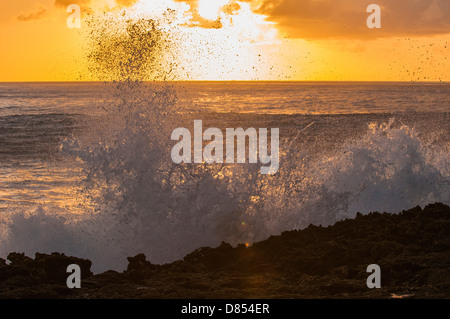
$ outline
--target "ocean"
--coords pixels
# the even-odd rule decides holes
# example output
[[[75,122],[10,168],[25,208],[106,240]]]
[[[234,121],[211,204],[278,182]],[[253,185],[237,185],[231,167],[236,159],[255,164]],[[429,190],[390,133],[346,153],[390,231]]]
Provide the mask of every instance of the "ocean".
[[[187,253],[204,246],[217,246],[222,242],[251,244],[287,230],[306,228],[309,224],[328,226],[338,221],[375,211],[396,213],[403,210],[436,202],[450,204],[450,87],[448,83],[340,82],[172,82],[138,83],[125,81],[120,83],[0,83],[0,258],[15,250],[32,256],[37,252],[59,252],[92,260],[95,272],[111,269],[123,270],[127,263],[126,258],[143,252],[151,262],[161,264],[183,258]],[[169,154],[175,142],[169,138],[176,127],[192,128],[195,119],[202,119],[204,128],[280,128],[280,166],[276,175],[260,175],[260,164],[174,164]]]

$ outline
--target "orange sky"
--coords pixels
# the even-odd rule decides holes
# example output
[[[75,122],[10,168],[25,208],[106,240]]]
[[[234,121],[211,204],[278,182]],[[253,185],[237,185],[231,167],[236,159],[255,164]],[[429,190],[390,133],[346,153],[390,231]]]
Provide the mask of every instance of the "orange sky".
[[[82,20],[81,29],[68,29],[66,21],[70,14],[65,11],[69,4],[75,3],[92,12],[109,11],[118,13],[125,8],[129,14],[157,18],[169,7],[175,12],[176,19],[175,23],[179,38],[178,49],[173,53],[177,59],[179,70],[176,79],[205,80],[317,80],[360,81],[450,81],[450,1],[444,0],[244,0],[19,0],[10,1],[1,0],[0,21],[0,81],[69,81],[86,79],[84,61],[86,45],[85,32],[87,27]],[[367,16],[366,8],[371,2],[381,6],[382,29],[368,29],[366,23]]]

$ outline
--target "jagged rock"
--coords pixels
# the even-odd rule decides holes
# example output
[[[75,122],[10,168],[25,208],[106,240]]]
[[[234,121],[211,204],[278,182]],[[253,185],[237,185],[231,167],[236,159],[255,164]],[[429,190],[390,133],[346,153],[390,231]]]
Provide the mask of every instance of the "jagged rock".
[[[224,242],[216,248],[202,247],[187,255],[184,259],[165,265],[154,265],[142,254],[128,258],[129,263],[126,271],[122,273],[111,271],[91,276],[89,261],[56,253],[49,255],[39,254],[33,259],[19,253],[11,253],[8,257],[10,264],[0,258],[0,298],[216,298],[392,298],[396,296],[410,296],[407,298],[450,298],[450,207],[437,203],[422,208],[418,207],[396,214],[379,213],[357,214],[356,218],[342,221],[328,227],[311,226],[302,230],[287,231],[250,246],[240,245],[234,247]],[[68,291],[60,281],[67,278],[65,267],[70,263],[79,264],[82,269],[82,288]],[[367,289],[367,266],[374,263],[381,267],[382,289]]]
[[[8,266],[5,261],[0,262],[0,296],[3,287],[14,288],[20,289],[26,287],[34,287],[31,289],[37,289],[37,286],[56,285],[60,286],[64,289],[68,289],[66,285],[66,280],[69,274],[66,271],[68,265],[72,264],[76,264],[80,266],[82,278],[87,278],[93,274],[90,270],[91,265],[91,261],[78,258],[66,256],[57,252],[50,255],[37,253],[34,260],[23,253],[10,253],[7,258],[11,262]],[[30,297],[34,294],[24,294]],[[43,293],[40,289],[39,297]],[[49,296],[54,294],[49,292]],[[24,295],[23,291],[20,295]]]
[[[126,277],[130,280],[138,283],[143,282],[159,267],[156,265],[154,265],[150,262],[146,260],[146,256],[143,254],[139,254],[134,257],[126,257],[129,263],[125,272]]]
[[[35,262],[40,264],[44,273],[46,280],[58,283],[62,285],[66,285],[66,281],[68,274],[66,270],[69,265],[74,264],[79,265],[81,272],[81,278],[84,279],[89,277],[93,275],[90,269],[92,265],[92,261],[74,257],[66,256],[60,253],[52,253],[51,255],[36,253],[35,258]]]
[[[228,265],[235,260],[237,250],[233,248],[230,244],[223,242],[217,248],[203,247],[198,249],[184,257],[184,261],[191,263],[199,263],[204,265],[209,269],[219,269]]]

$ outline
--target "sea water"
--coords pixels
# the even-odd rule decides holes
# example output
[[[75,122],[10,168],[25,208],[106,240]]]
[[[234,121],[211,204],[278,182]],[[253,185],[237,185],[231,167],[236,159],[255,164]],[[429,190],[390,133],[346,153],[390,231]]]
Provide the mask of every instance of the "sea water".
[[[115,83],[82,82],[78,83],[0,83],[0,258],[15,250],[32,256],[37,252],[60,252],[93,260],[95,272],[109,269],[124,270],[126,258],[143,252],[152,263],[171,262],[202,246],[216,246],[222,242],[250,244],[286,230],[301,229],[311,224],[327,226],[340,220],[375,211],[396,213],[404,209],[436,202],[450,203],[450,85],[445,83],[297,82],[189,82]],[[174,164],[171,159],[171,131],[178,127],[191,127],[194,120],[202,120],[205,127],[230,128],[280,128],[280,161],[277,175],[261,175],[259,164]]]

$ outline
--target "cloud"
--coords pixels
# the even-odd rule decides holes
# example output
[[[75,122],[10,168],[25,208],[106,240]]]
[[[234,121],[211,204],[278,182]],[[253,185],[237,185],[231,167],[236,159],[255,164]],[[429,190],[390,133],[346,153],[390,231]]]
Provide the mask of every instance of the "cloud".
[[[41,19],[45,14],[46,13],[46,9],[44,7],[40,6],[38,8],[31,12],[27,13],[21,13],[21,14],[17,16],[17,19],[21,21],[28,21]]]
[[[450,13],[450,0],[444,0],[324,0],[242,0],[253,3],[259,3],[255,12],[269,16],[268,20],[276,22],[281,30],[290,37],[297,38],[323,38],[344,37],[351,38],[374,37],[405,36],[403,35],[415,36],[450,33],[450,18],[442,13]],[[373,3],[380,5],[382,29],[367,29],[366,20],[370,14],[366,12],[367,6]]]
[[[209,29],[215,28],[216,29],[222,28],[223,24],[219,17],[212,18],[210,17],[209,19],[204,17],[199,10],[199,0],[174,0],[177,2],[189,4],[190,8],[189,12],[191,16],[188,26],[195,27],[199,27]],[[217,13],[224,12],[228,14],[232,14],[231,9],[235,8],[236,10],[240,8],[234,0],[230,0],[228,4],[223,0],[224,5],[219,5],[217,9],[218,9]],[[202,0],[205,1],[212,1],[210,0]]]
[[[210,0],[172,0],[176,2],[188,4],[190,8],[188,25],[205,28],[221,28],[223,22],[219,16],[215,17],[207,16],[202,11],[202,5],[219,5],[218,11],[232,17],[240,9],[243,3],[248,4],[254,13],[266,16],[266,21],[275,22],[282,34],[289,38],[317,39],[324,38],[366,38],[432,35],[450,33],[450,19],[445,13],[450,14],[450,0],[444,0],[227,0],[215,0],[213,4]],[[103,4],[111,10],[134,5],[138,0],[54,0],[56,6],[65,8],[70,4],[75,3],[84,9]],[[371,14],[366,12],[368,5],[373,3],[380,5],[381,9],[381,29],[369,29],[366,24],[367,18]]]
[[[55,0],[54,2],[55,6],[60,8],[65,9],[71,4],[75,4],[79,5],[82,10],[86,12],[91,12],[96,10],[113,10],[119,8],[130,7],[137,3],[140,0],[116,0],[112,1],[108,0]]]
[[[79,5],[82,10],[88,9],[91,3],[91,0],[55,0],[54,4],[56,5],[54,6],[60,7],[65,9],[66,8],[70,5],[72,4],[76,4]]]
[[[129,7],[133,5],[140,0],[115,0],[116,3],[121,6],[125,7]]]

